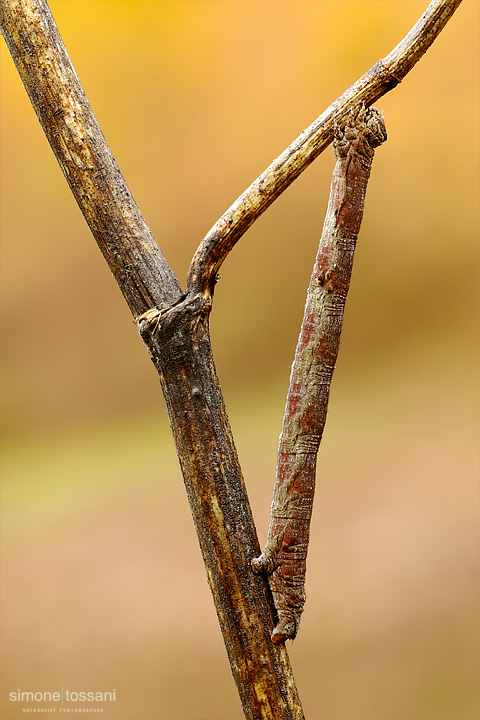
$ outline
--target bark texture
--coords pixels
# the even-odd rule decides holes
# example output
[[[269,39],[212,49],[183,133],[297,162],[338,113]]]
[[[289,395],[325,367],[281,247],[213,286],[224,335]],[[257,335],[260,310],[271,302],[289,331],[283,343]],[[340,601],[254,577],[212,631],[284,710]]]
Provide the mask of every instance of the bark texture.
[[[178,303],[165,311],[151,310],[137,320],[138,327],[160,376],[171,425],[208,577],[232,670],[247,718],[281,720],[285,718],[302,720],[303,713],[285,650],[269,640],[273,629],[274,606],[268,589],[252,571],[250,560],[259,550],[249,503],[212,356],[208,324],[210,303],[198,294],[187,295]]]
[[[328,207],[318,251],[308,290],[303,320],[292,369],[282,430],[279,443],[277,470],[268,539],[262,554],[251,561],[254,571],[268,574],[279,620],[271,637],[278,644],[296,636],[305,600],[305,576],[310,524],[314,493],[317,454],[325,426],[331,381],[338,352],[345,304],[350,283],[355,247],[363,215],[365,195],[375,148],[386,140],[385,125],[379,112],[374,108],[367,110],[362,106],[351,112],[346,124],[335,128],[334,148],[337,159],[333,176]]]
[[[145,221],[120,171],[88,101],[47,4],[44,0],[0,0],[0,17],[2,32],[37,116],[74,196],[135,318],[150,307],[170,305],[181,293],[181,288]]]

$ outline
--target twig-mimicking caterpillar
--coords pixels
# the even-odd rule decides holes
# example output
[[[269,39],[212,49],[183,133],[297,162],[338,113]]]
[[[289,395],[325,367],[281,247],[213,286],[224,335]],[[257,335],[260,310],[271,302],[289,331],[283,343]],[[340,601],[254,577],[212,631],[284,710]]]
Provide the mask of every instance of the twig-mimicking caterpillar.
[[[305,575],[310,523],[315,485],[316,459],[325,424],[331,381],[338,352],[344,309],[350,282],[355,247],[363,214],[365,194],[375,150],[387,137],[384,121],[376,108],[367,109],[363,106],[352,109],[344,126],[336,125],[334,144],[336,163],[332,180],[329,202],[319,247],[307,294],[304,316],[292,368],[282,431],[280,436],[276,477],[267,543],[261,555],[251,561],[254,571],[268,574],[279,621],[273,632],[272,641],[277,644],[296,636],[305,600]]]

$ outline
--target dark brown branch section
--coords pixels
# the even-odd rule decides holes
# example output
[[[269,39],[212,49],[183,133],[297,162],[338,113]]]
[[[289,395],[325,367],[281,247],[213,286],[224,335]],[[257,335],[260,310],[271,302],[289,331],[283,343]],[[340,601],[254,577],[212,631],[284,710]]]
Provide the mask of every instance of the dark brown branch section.
[[[396,86],[407,74],[432,44],[463,0],[433,0],[417,23],[391,53],[377,63],[347,90],[309,127],[255,180],[214,225],[206,235],[193,258],[188,275],[188,289],[205,294],[211,294],[221,264],[237,242],[253,223],[276,199],[325,149],[333,139],[334,123],[343,121],[354,106],[361,103],[368,107]]]
[[[267,543],[260,557],[251,560],[254,571],[268,574],[279,620],[272,637],[275,644],[296,636],[305,600],[305,577],[310,523],[314,493],[317,454],[325,425],[331,382],[338,352],[345,304],[350,283],[355,247],[363,215],[365,195],[375,149],[386,140],[385,124],[376,108],[366,109],[362,106],[352,111],[345,126],[336,128],[334,146],[337,159],[333,176],[329,202],[319,247],[307,294],[304,316],[292,369],[282,430],[279,443],[277,470]]]
[[[252,571],[250,560],[259,550],[249,503],[212,356],[208,322],[210,303],[199,294],[187,297],[166,311],[151,310],[136,322],[159,373],[192,512],[227,651],[246,717],[252,720],[302,720],[303,714],[285,648],[274,645],[270,638],[274,625],[274,610],[271,596],[264,584]]]

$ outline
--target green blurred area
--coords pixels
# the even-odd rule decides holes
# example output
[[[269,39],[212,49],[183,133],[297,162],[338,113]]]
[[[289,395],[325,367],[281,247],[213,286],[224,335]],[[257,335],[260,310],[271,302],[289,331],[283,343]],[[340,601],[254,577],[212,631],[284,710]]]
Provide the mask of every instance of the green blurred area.
[[[303,627],[290,652],[307,718],[333,720],[473,720],[479,710],[478,688],[478,440],[479,2],[465,0],[441,36],[403,83],[380,101],[390,139],[376,154],[359,242],[319,468]],[[156,376],[127,309],[56,164],[3,42],[0,47],[2,427],[2,564],[3,682],[0,714],[8,720],[18,717],[6,697],[10,689],[70,686],[118,691],[112,720],[191,718],[234,720],[242,718],[200,558]],[[210,226],[263,169],[353,81],[392,49],[421,14],[427,3],[414,1],[216,0],[143,1],[59,0],[50,4],[75,66],[124,176],[167,258],[183,284],[194,249]],[[211,320],[214,349],[261,540],[265,539],[284,400],[307,287],[327,202],[334,153],[328,149],[243,237],[222,268]]]

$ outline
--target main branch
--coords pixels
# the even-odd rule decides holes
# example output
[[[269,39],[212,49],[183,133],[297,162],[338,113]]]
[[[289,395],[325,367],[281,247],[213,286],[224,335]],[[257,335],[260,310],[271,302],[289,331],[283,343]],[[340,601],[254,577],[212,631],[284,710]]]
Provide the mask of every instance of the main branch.
[[[246,717],[250,720],[303,720],[303,712],[285,647],[277,647],[270,641],[275,614],[271,593],[265,580],[253,574],[249,560],[260,550],[248,498],[213,361],[208,328],[210,305],[200,295],[186,297],[141,215],[116,164],[79,81],[45,0],[0,0],[0,20],[3,33],[37,115],[73,193],[135,317],[160,378],[194,521],[230,663]]]
[[[181,293],[181,288],[132,196],[101,130],[71,61],[47,3],[43,0],[0,0],[0,18],[2,33],[41,125],[77,202],[135,318],[155,305],[161,307],[171,304]]]

